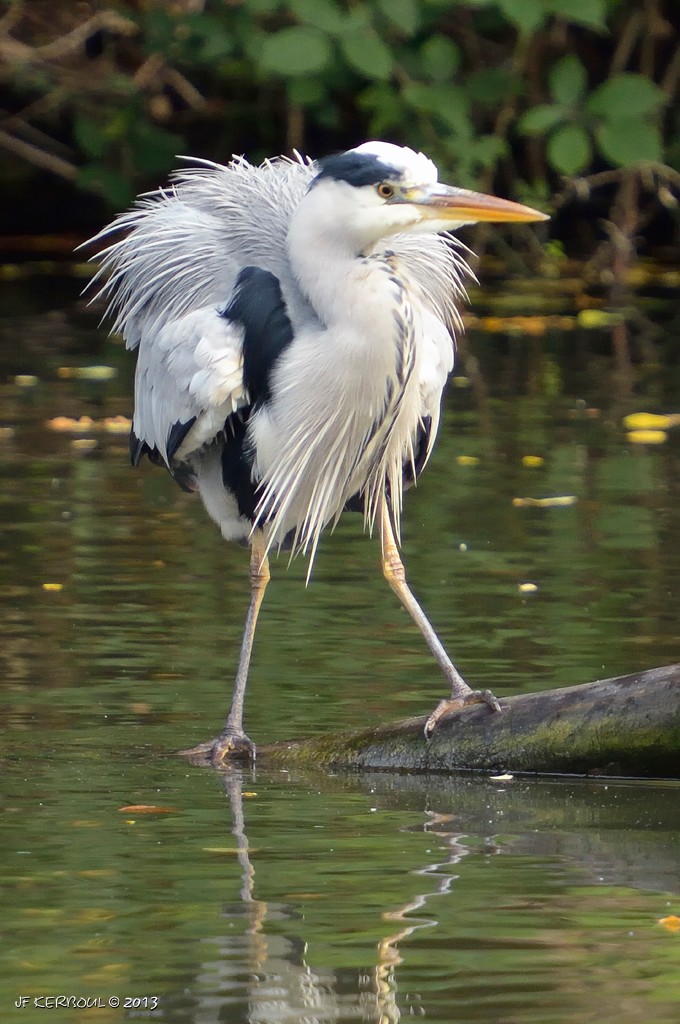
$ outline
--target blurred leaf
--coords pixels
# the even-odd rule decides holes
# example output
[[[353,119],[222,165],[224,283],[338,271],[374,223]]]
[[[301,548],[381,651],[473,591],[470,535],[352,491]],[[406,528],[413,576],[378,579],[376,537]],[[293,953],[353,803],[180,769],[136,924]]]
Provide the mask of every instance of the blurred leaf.
[[[258,59],[261,69],[288,77],[299,76],[321,71],[328,65],[331,55],[331,50],[328,38],[322,31],[311,27],[293,26],[265,36],[260,47]]]
[[[581,126],[572,124],[567,124],[557,129],[549,138],[547,148],[548,159],[554,169],[566,175],[573,175],[581,172],[589,165],[591,158],[591,146],[589,138]]]
[[[246,9],[251,16],[261,16],[271,14],[277,11],[282,5],[282,0],[244,0],[244,5]]]
[[[551,0],[550,9],[555,14],[563,17],[570,22],[583,25],[600,30],[606,30],[606,22],[607,8],[605,0]]]
[[[543,25],[547,15],[547,10],[541,0],[498,0],[498,5],[505,17],[525,35],[530,35]]]
[[[557,105],[545,104],[541,104],[529,110],[523,114],[518,123],[518,130],[524,134],[542,134],[560,122],[564,119],[564,111]]]
[[[481,166],[486,168],[493,167],[499,159],[507,154],[508,148],[507,143],[504,139],[494,135],[487,135],[476,138],[472,151],[472,155],[475,161]]]
[[[411,106],[420,111],[439,116],[453,127],[469,134],[469,101],[464,91],[455,85],[443,86],[426,85],[421,83],[413,83],[406,86],[403,91],[404,98]]]
[[[520,84],[514,76],[508,74],[507,70],[496,68],[487,68],[474,72],[467,77],[465,84],[466,91],[471,100],[492,107],[504,101],[508,96],[517,95],[520,90]]]
[[[290,10],[299,21],[332,35],[338,35],[344,30],[347,19],[343,11],[331,0],[290,0]]]
[[[388,133],[404,121],[404,106],[400,97],[391,83],[374,83],[364,90],[359,97],[358,104],[361,109],[370,111],[372,115],[369,122],[370,133],[375,137],[380,137]]]
[[[130,183],[123,178],[118,172],[106,166],[97,163],[93,163],[80,169],[76,180],[79,187],[87,191],[94,192],[104,197],[111,207],[118,209],[128,206],[134,196],[134,191]]]
[[[587,76],[585,68],[576,55],[570,54],[557,61],[549,73],[549,84],[551,95],[556,101],[564,106],[570,107],[574,106],[585,92],[587,84]]]
[[[186,15],[183,20],[183,28],[190,30],[190,38],[186,45],[186,56],[192,56],[199,61],[205,63],[221,59],[232,54],[236,47],[236,40],[233,33],[229,32],[223,19],[203,12],[199,14]],[[189,48],[192,42],[194,47]]]
[[[89,156],[97,158],[102,156],[108,145],[109,141],[101,122],[96,121],[86,115],[76,113],[73,122],[73,134],[76,142],[82,151]]]
[[[405,35],[410,36],[416,32],[420,22],[419,8],[416,0],[377,0],[377,4],[386,19]]]
[[[453,42],[443,35],[433,35],[423,44],[420,50],[420,55],[422,62],[422,74],[429,79],[436,82],[445,82],[451,79],[458,69],[460,62],[460,51]]]
[[[324,82],[318,77],[312,78],[297,78],[290,81],[287,86],[289,100],[293,103],[306,107],[320,103],[327,98],[327,93]]]
[[[657,162],[663,162],[663,148],[660,130],[653,124],[642,122],[636,117],[627,120],[621,119],[600,125],[596,132],[598,146],[603,155],[612,163],[619,166],[627,166],[642,160]]]
[[[383,80],[388,78],[392,70],[393,63],[391,50],[383,40],[376,34],[372,32],[370,33],[345,37],[341,41],[342,52],[348,63],[358,72],[368,78]]]
[[[595,116],[607,121],[623,118],[627,120],[637,117],[644,117],[655,112],[663,105],[667,98],[664,92],[650,80],[640,74],[624,73],[613,77],[605,82],[594,91],[587,102],[587,109]]]
[[[135,169],[149,175],[159,172],[165,172],[172,164],[178,152],[182,149],[183,141],[181,136],[166,130],[145,120],[140,119],[134,122],[128,136],[128,141],[133,153]]]

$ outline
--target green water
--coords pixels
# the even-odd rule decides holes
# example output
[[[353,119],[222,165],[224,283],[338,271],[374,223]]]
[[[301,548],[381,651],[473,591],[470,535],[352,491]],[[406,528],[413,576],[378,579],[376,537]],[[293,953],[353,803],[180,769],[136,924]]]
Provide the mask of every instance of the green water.
[[[215,735],[227,704],[247,596],[247,554],[222,542],[200,507],[154,467],[130,470],[124,435],[100,435],[88,451],[44,425],[54,416],[130,414],[131,363],[75,301],[75,289],[38,282],[6,294],[0,326],[0,437],[0,623],[3,798],[0,850],[2,905],[0,1020],[157,1020],[203,1024],[309,1024],[352,1021],[387,1024],[412,1018],[445,1024],[677,1023],[680,1000],[680,936],[657,922],[680,911],[680,789],[673,783],[524,779],[307,776],[259,769],[222,776],[189,767],[170,752]],[[677,661],[680,561],[678,433],[657,447],[629,443],[621,418],[632,411],[679,411],[671,325],[667,345],[650,352],[633,338],[634,376],[624,383],[613,370],[606,337],[553,331],[541,338],[471,335],[468,350],[480,361],[482,385],[461,381],[449,391],[440,443],[420,486],[406,498],[403,550],[411,581],[466,678],[501,695],[582,682]],[[381,578],[376,540],[363,537],[359,517],[347,516],[333,537],[324,538],[309,588],[303,563],[275,563],[254,653],[246,726],[256,743],[427,712],[444,693],[435,665]],[[121,1007],[46,1009],[14,1007],[21,996],[120,997]],[[61,379],[57,369],[94,363],[114,366],[119,375],[106,383]],[[516,507],[512,498],[574,495],[575,503],[556,508]],[[38,384],[21,388],[16,373],[36,373]],[[544,458],[537,468],[522,464],[527,454]]]

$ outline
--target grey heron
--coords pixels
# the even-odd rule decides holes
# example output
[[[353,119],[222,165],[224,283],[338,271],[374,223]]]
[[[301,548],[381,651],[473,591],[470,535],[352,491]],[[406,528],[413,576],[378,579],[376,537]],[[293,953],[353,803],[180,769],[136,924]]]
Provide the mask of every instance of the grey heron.
[[[380,533],[383,575],[421,631],[452,691],[427,719],[426,736],[449,706],[479,701],[500,708],[491,691],[473,691],[460,675],[408,586],[399,552],[402,496],[427,464],[437,435],[442,392],[453,365],[467,265],[451,230],[476,221],[537,222],[546,216],[523,205],[439,183],[437,168],[424,154],[384,142],[370,142],[322,160],[276,158],[256,167],[237,156],[226,166],[200,160],[175,175],[172,186],[145,195],[92,240],[101,247],[96,283],[110,318],[130,349],[138,349],[131,447],[133,465],[143,456],[166,468],[184,490],[197,491],[224,538],[249,544],[251,593],[230,711],[218,738],[195,748],[217,766],[226,758],[253,759],[255,750],[243,727],[244,700],[256,622],[269,577],[268,553],[283,548],[308,556],[310,571],[322,529],[334,526],[345,509],[362,511],[367,529]]]

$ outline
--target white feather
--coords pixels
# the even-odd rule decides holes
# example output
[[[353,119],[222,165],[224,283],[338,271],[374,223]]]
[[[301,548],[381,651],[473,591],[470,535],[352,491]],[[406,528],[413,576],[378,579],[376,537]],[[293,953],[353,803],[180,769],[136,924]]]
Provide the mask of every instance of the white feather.
[[[362,491],[369,528],[387,488],[398,529],[403,467],[412,461],[416,435],[426,416],[433,422],[428,455],[437,432],[442,387],[453,365],[454,335],[461,326],[457,308],[469,270],[458,243],[447,235],[398,233],[404,209],[380,207],[370,195],[343,182],[324,180],[307,191],[318,169],[311,161],[278,159],[256,167],[237,156],[227,167],[203,161],[176,174],[172,186],[146,195],[92,240],[104,244],[94,282],[112,320],[130,348],[139,347],[135,391],[134,432],[165,459],[171,426],[196,418],[174,459],[187,462],[196,475],[204,504],[227,538],[247,537],[251,527],[221,483],[220,440],[227,416],[249,404],[243,381],[243,330],[217,313],[230,301],[239,270],[253,264],[277,276],[295,336],[272,373],[272,400],[249,418],[248,440],[254,455],[253,476],[260,485],[256,523],[266,529],[268,545],[281,544],[292,530],[295,548],[314,556],[322,528],[336,522],[349,498]],[[423,155],[373,142],[362,149],[403,168],[403,180],[410,185],[436,182],[436,167]],[[398,305],[412,320],[413,370],[405,381],[399,380],[399,326],[394,313]],[[388,212],[395,219],[391,226],[383,223]]]

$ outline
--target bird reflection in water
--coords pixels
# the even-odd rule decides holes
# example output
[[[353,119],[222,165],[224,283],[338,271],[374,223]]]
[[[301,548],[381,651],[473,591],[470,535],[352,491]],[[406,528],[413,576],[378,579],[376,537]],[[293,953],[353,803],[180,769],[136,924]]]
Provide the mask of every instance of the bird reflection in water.
[[[382,913],[383,922],[397,927],[377,943],[375,963],[349,980],[349,971],[340,976],[336,970],[312,968],[307,961],[307,945],[303,938],[279,933],[280,921],[300,919],[302,915],[289,903],[260,900],[255,895],[255,873],[245,826],[243,776],[236,767],[223,774],[225,790],[230,804],[237,859],[241,869],[240,903],[224,905],[221,915],[231,928],[237,920],[246,921],[242,935],[230,934],[219,941],[220,963],[205,964],[203,978],[211,989],[200,1012],[211,1010],[216,1016],[201,1016],[201,1021],[222,1020],[221,1009],[230,1006],[230,1021],[251,1024],[277,1024],[285,1021],[318,1024],[341,1020],[357,1020],[373,1024],[398,1024],[403,1014],[424,1015],[425,1011],[417,994],[399,991],[396,973],[403,960],[401,945],[417,931],[437,926],[437,918],[426,911],[431,898],[448,894],[457,876],[456,867],[470,849],[459,842],[460,836],[452,831],[452,815],[431,814],[424,828],[445,845],[446,857],[420,869],[426,891],[398,907]],[[329,891],[329,904],[333,902],[333,893]]]

